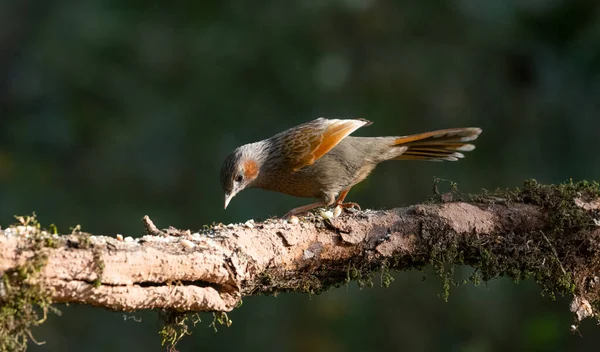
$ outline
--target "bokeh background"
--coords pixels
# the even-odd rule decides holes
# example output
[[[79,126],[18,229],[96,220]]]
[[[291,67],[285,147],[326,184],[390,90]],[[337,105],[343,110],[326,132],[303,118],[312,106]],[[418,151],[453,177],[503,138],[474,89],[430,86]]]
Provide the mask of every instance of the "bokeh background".
[[[281,130],[316,117],[365,117],[376,123],[355,133],[362,136],[401,135],[451,127],[480,126],[484,130],[475,150],[459,163],[392,162],[380,166],[369,179],[353,189],[348,198],[368,208],[396,207],[422,201],[430,195],[434,176],[454,180],[464,192],[519,186],[526,177],[553,184],[564,180],[597,179],[600,172],[600,1],[530,0],[391,1],[361,0],[249,1],[148,2],[131,0],[73,1],[4,0],[0,2],[0,225],[13,223],[13,215],[37,212],[42,223],[55,223],[63,232],[78,224],[91,233],[140,236],[142,215],[148,214],[159,227],[199,228],[214,221],[228,223],[279,215],[307,201],[259,190],[244,191],[224,212],[218,172],[223,159],[235,146],[267,137]],[[538,285],[499,279],[477,288],[467,284],[452,291],[448,304],[439,299],[440,282],[428,272],[397,273],[391,288],[376,287],[359,290],[355,284],[317,296],[287,294],[276,297],[250,297],[230,315],[234,324],[215,333],[208,326],[213,317],[209,314],[179,346],[181,350],[313,351],[363,351],[386,350],[425,351],[592,351],[600,344],[600,328],[591,320],[580,327],[583,337],[569,333],[568,297],[552,301],[541,296]],[[31,346],[31,351],[161,351],[156,313],[125,314],[72,305],[34,331],[36,339],[46,341],[45,346]],[[457,276],[468,276],[472,270],[464,267]]]

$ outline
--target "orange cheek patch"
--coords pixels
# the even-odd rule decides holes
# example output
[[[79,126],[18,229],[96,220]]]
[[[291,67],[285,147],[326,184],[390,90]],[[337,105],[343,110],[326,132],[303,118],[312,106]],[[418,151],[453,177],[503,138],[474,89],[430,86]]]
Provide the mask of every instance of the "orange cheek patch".
[[[257,177],[259,170],[257,163],[253,160],[246,160],[243,165],[245,176],[246,178],[250,179],[254,179]]]

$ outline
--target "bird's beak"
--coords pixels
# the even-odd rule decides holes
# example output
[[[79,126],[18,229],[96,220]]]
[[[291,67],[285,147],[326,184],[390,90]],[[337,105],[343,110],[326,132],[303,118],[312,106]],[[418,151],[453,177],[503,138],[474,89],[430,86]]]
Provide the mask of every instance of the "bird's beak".
[[[235,195],[235,193],[233,192],[231,193],[225,193],[225,198],[224,209],[226,209],[228,205],[231,200]]]

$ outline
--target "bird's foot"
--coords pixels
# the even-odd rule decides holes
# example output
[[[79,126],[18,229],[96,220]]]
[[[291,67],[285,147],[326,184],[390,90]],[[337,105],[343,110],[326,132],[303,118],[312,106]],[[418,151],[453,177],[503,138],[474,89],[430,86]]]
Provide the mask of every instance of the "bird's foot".
[[[319,207],[324,205],[324,203],[322,202],[318,202],[316,203],[310,204],[292,209],[281,218],[284,219],[291,217],[293,215],[299,215],[307,212],[311,210]]]
[[[343,209],[356,208],[354,209],[361,210],[361,208],[358,203],[352,202],[348,202],[344,203],[339,203],[335,206],[338,206]]]
[[[307,213],[311,210],[321,207],[325,205],[323,202],[319,202],[310,204],[292,209],[281,218],[286,219],[294,215],[296,216],[301,215]],[[344,203],[340,202],[341,203],[334,204],[333,209],[339,207],[342,209],[348,209],[352,208],[354,209],[361,210],[361,207],[357,203],[353,202],[348,202]]]

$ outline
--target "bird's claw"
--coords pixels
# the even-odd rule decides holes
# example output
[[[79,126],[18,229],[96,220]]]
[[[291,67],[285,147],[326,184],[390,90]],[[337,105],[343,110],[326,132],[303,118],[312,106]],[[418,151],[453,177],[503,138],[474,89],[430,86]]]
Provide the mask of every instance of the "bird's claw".
[[[358,203],[352,202],[348,202],[344,203],[340,203],[336,205],[344,209],[354,208],[358,210],[361,210],[361,208]]]

